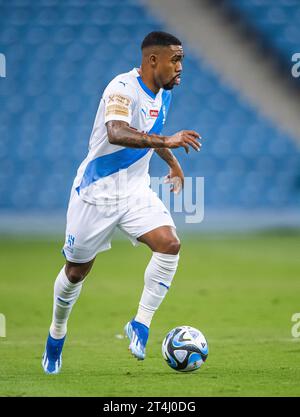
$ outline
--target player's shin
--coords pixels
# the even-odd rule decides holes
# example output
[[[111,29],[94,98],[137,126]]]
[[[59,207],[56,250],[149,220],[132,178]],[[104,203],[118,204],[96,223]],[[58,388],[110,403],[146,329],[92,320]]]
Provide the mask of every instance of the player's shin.
[[[50,336],[56,339],[60,339],[64,337],[67,331],[67,322],[73,306],[78,298],[80,294],[82,287],[83,281],[75,284],[70,282],[65,272],[65,265],[59,273],[56,279],[54,286],[54,298],[53,313],[52,322],[50,328]]]
[[[148,327],[150,326],[153,315],[160,305],[167,293],[170,287],[178,265],[179,255],[165,254],[157,252],[153,252],[153,255],[145,271],[145,283],[137,314],[135,320],[144,324]]]

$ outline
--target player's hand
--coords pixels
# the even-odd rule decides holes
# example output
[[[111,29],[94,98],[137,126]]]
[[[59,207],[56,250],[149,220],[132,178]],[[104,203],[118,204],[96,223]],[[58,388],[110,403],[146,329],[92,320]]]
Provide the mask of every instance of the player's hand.
[[[173,193],[177,194],[180,192],[184,185],[184,174],[179,164],[175,167],[170,168],[169,174],[165,177],[164,182],[165,183],[170,183],[171,185],[171,192],[175,192]]]
[[[167,137],[165,143],[166,143],[166,147],[171,148],[175,148],[182,147],[185,149],[186,153],[189,153],[189,146],[191,146],[194,150],[199,151],[202,145],[198,140],[202,138],[201,137],[196,131],[190,130],[185,130],[178,132],[171,136]]]

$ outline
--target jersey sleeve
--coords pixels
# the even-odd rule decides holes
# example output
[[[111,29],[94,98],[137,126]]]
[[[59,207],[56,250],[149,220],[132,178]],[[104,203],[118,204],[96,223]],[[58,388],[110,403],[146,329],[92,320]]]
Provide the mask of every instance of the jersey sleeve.
[[[133,110],[136,104],[136,92],[132,86],[126,82],[120,81],[116,81],[111,84],[106,89],[103,96],[105,107],[105,123],[112,120],[118,120],[127,122],[130,126],[132,118]]]

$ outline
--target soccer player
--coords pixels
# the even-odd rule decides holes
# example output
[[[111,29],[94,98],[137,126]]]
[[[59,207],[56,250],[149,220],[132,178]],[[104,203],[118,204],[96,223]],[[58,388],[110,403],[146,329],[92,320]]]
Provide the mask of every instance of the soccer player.
[[[191,130],[180,131],[171,136],[162,136],[161,132],[169,109],[173,87],[180,84],[184,53],[180,40],[170,34],[163,32],[150,32],[142,42],[142,62],[141,67],[119,75],[110,82],[103,93],[90,138],[88,155],[80,165],[72,187],[67,214],[66,239],[63,249],[66,262],[57,276],[54,286],[54,300],[52,321],[42,360],[43,370],[49,374],[55,374],[60,371],[62,364],[62,351],[67,331],[67,322],[71,311],[81,291],[84,279],[91,269],[96,256],[100,252],[110,249],[112,235],[116,227],[125,233],[135,246],[141,241],[152,250],[152,257],[145,271],[144,286],[136,316],[126,324],[124,329],[126,336],[130,339],[129,350],[139,360],[143,361],[152,318],[169,289],[178,265],[180,245],[170,213],[156,194],[150,189],[149,162],[154,150],[170,167],[167,181],[171,183],[171,191],[178,193],[183,185],[184,174],[177,160],[170,149],[183,147],[188,154],[190,148],[200,151],[199,133]]]

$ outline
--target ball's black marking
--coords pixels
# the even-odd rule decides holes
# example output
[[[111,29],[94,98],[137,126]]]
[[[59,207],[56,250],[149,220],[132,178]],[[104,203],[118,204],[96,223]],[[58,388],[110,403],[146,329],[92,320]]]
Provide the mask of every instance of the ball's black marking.
[[[187,344],[181,347],[177,347],[173,345],[173,340],[176,335],[182,331],[182,328],[177,328],[173,333],[171,337],[167,337],[165,343],[167,351],[169,355],[176,363],[176,367],[173,367],[168,359],[167,361],[172,368],[179,371],[183,370],[187,367],[189,359],[192,353],[198,353],[203,361],[204,363],[207,358],[208,354],[204,354],[199,348],[199,347],[194,344]],[[178,361],[176,357],[174,352],[178,350],[183,350],[187,352],[187,354],[183,362]],[[190,339],[185,337],[185,332],[181,335],[180,335],[178,340],[181,342],[192,341],[191,337]]]

